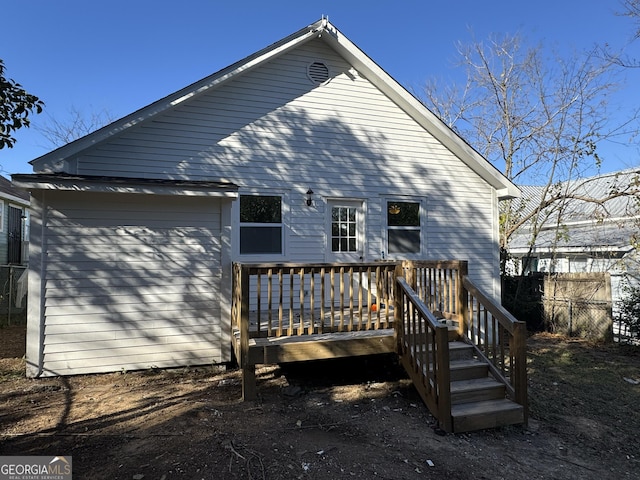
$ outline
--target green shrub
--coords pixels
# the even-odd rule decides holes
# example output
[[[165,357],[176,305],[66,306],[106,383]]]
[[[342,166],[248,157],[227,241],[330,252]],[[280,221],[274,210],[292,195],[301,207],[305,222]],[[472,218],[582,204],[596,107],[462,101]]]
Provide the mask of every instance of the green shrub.
[[[628,284],[623,287],[624,295],[620,303],[620,321],[628,327],[631,334],[636,337],[640,336],[640,286],[632,286]]]

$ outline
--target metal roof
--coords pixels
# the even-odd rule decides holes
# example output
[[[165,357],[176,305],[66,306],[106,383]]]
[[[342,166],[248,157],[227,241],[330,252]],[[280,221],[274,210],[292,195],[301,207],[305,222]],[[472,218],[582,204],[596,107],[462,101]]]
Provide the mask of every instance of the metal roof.
[[[568,196],[557,202],[553,208],[557,208],[559,202],[563,202],[562,213],[558,223],[558,211],[551,213],[537,236],[534,248],[539,251],[553,248],[557,250],[568,249],[630,249],[632,237],[640,235],[640,169],[634,168],[562,183],[554,186],[554,192],[547,194],[547,198],[558,192],[563,192]],[[541,202],[546,187],[539,186],[521,186],[522,197],[514,201],[522,207],[522,214],[531,213]],[[526,223],[512,236],[509,248],[512,253],[522,252],[528,250],[531,237],[531,223]],[[611,196],[606,202],[601,200]]]

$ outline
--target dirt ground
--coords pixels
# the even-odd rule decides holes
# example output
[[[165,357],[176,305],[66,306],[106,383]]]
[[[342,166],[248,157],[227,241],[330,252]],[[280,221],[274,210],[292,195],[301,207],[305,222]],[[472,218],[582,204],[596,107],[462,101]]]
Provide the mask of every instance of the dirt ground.
[[[241,402],[240,375],[238,370],[212,367],[122,373],[33,380],[24,378],[24,332],[16,327],[0,329],[0,392],[0,455],[72,455],[74,479],[344,479],[571,479],[638,478],[640,467],[640,384],[640,348],[621,345],[598,345],[541,334],[529,338],[529,376],[531,415],[528,428],[512,427],[455,435],[443,435],[402,370],[391,356],[259,368],[258,373],[259,402]]]

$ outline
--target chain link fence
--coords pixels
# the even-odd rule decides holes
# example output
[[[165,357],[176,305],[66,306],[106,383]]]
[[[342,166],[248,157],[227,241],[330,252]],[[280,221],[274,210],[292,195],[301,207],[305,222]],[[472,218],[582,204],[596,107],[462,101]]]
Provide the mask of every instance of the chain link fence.
[[[27,267],[23,266],[0,266],[0,326],[19,325],[26,325],[27,319]]]
[[[588,300],[543,296],[545,316],[545,322],[551,331],[577,337],[609,341],[613,340],[613,321],[611,313],[612,302],[603,300]]]

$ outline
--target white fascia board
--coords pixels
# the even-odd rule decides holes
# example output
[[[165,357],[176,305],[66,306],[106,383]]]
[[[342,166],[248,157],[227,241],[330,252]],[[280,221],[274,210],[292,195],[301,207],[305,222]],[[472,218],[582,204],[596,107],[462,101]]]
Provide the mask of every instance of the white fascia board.
[[[19,188],[30,191],[37,190],[45,190],[104,193],[134,194],[157,195],[184,196],[213,197],[222,197],[235,199],[239,196],[236,190],[227,188],[203,187],[191,185],[186,186],[172,185],[154,185],[130,183],[115,184],[111,184],[107,182],[95,182],[84,180],[70,180],[62,179],[60,180],[34,181],[26,180],[14,180],[14,185]]]
[[[505,177],[502,173],[491,164],[412,95],[385,71],[333,26],[329,23],[324,30],[328,33],[320,35],[322,39],[345,58],[372,83],[445,146],[457,156],[482,178],[495,188],[500,200],[520,197],[521,193],[519,188]]]
[[[227,82],[238,75],[251,70],[259,65],[296,47],[318,36],[324,21],[320,21],[238,62],[157,101],[98,130],[31,161],[34,171],[39,172],[44,164],[48,163],[53,165],[66,159],[123,131],[182,103]]]

